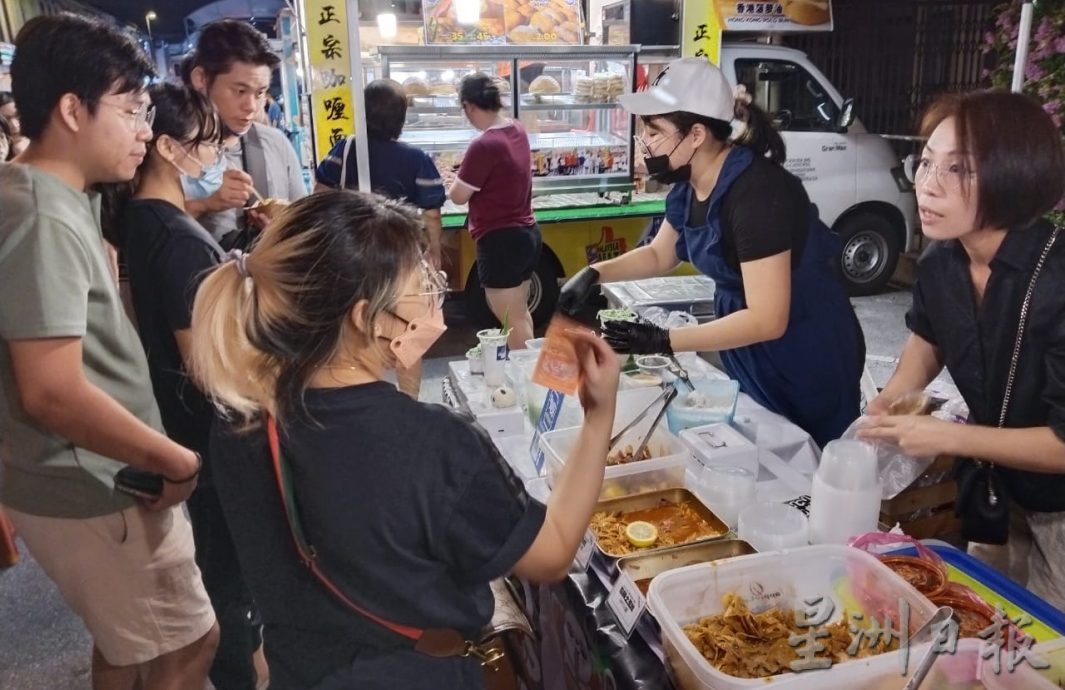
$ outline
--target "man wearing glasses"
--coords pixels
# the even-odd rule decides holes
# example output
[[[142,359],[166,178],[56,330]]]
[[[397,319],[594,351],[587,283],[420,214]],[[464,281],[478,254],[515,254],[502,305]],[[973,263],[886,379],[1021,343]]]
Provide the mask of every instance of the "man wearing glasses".
[[[202,687],[217,644],[218,628],[195,561],[191,527],[180,505],[196,487],[200,463],[196,453],[168,439],[163,432],[145,357],[110,272],[99,220],[99,196],[88,191],[95,184],[129,181],[144,159],[154,114],[145,87],[152,74],[152,64],[133,41],[106,25],[70,15],[33,18],[19,33],[11,74],[29,148],[12,163],[0,167],[0,345],[0,436],[3,440],[0,500],[27,547],[93,636],[93,688],[132,689],[145,673],[144,688]],[[164,477],[158,499],[138,501],[114,489],[115,474],[127,466]]]
[[[227,155],[192,188],[186,189],[187,208],[225,249],[246,248],[254,235],[269,219],[254,208],[256,201],[269,198],[291,202],[307,194],[300,164],[293,147],[280,130],[256,122],[264,108],[273,70],[279,63],[279,58],[271,49],[265,37],[249,24],[234,20],[221,20],[204,27],[194,52],[184,67],[184,79],[189,86],[208,96],[217,110],[225,128]]]

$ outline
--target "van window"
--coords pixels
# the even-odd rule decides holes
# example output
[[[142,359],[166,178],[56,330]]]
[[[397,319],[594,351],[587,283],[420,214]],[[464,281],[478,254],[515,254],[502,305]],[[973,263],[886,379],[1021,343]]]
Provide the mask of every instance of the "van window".
[[[737,82],[743,84],[753,97],[755,103],[770,115],[778,129],[785,131],[836,131],[839,108],[819,81],[798,64],[784,60],[736,59]]]

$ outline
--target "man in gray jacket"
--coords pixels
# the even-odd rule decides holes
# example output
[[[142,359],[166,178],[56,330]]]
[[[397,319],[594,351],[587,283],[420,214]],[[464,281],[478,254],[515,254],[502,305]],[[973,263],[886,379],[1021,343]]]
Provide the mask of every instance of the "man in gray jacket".
[[[264,35],[246,22],[222,19],[205,27],[184,71],[185,79],[191,87],[207,95],[215,106],[227,131],[227,155],[221,158],[218,167],[207,171],[200,179],[186,180],[187,209],[225,248],[242,247],[268,220],[263,214],[247,207],[254,205],[255,195],[290,202],[305,195],[307,191],[295,150],[281,131],[255,122],[263,110],[272,72],[280,60],[271,49]]]

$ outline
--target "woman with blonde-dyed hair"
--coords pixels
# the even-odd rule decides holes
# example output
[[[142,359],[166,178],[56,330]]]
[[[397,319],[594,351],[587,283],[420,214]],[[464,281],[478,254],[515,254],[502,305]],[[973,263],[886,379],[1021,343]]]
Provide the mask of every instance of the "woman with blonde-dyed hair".
[[[472,640],[494,610],[489,581],[510,572],[538,582],[564,578],[595,506],[602,480],[618,382],[617,359],[603,341],[587,333],[574,333],[580,357],[585,426],[547,507],[530,498],[482,429],[444,406],[419,403],[384,381],[385,370],[420,358],[444,328],[440,305],[445,287],[424,257],[427,233],[413,208],[371,195],[331,189],[297,201],[266,229],[255,247],[206,277],[196,299],[193,317],[193,356],[198,378],[230,413],[234,428],[214,430],[211,449],[228,460],[214,474],[243,567],[262,616],[272,688],[434,689],[483,688],[483,670],[475,656],[431,656],[416,650],[411,639],[339,602],[301,563],[286,520],[263,422],[272,417],[280,427],[278,455],[287,462],[301,526],[322,570],[350,601],[395,627],[452,630]]]

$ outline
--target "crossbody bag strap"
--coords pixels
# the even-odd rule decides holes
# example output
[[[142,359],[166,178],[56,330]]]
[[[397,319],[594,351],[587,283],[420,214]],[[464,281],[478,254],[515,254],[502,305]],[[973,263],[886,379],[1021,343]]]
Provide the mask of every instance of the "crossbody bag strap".
[[[355,603],[321,570],[314,547],[310,545],[303,530],[294,496],[292,479],[290,469],[281,454],[278,430],[276,421],[271,415],[266,422],[267,432],[275,478],[277,483],[290,532],[301,561],[322,584],[339,600],[353,611],[394,632],[417,643],[426,631],[421,629],[397,624],[380,617]]]
[[[1061,226],[1055,227],[1036,265],[1033,270],[1021,308],[1017,332],[1010,363],[998,425],[1000,429],[1005,426],[1008,410],[1013,388],[1026,326],[1031,303],[1038,277],[1061,230]]]

